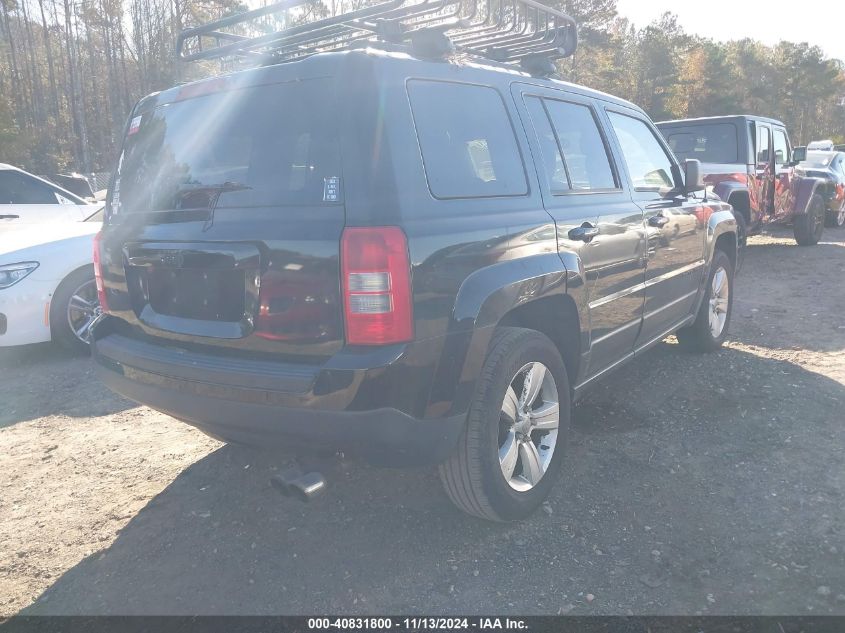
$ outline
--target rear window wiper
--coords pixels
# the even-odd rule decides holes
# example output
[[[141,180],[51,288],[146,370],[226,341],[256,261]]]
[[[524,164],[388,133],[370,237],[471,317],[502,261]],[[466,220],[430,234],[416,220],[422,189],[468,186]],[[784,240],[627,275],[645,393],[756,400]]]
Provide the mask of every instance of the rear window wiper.
[[[205,184],[203,183],[187,183],[179,187],[175,196],[178,202],[177,208],[184,208],[179,206],[185,197],[193,194],[202,193],[209,193],[208,207],[211,208],[215,205],[221,194],[229,192],[252,189],[251,186],[235,181],[226,181],[222,183]]]
[[[252,187],[244,183],[233,181],[224,181],[226,182],[213,184],[193,183],[184,185],[177,191],[176,195],[178,202],[176,208],[183,208],[182,203],[186,197],[197,194],[208,194],[207,207],[209,214],[203,226],[202,232],[204,232],[210,229],[214,221],[214,213],[218,204],[221,195],[225,193],[252,189]],[[203,208],[201,207],[188,207],[191,208]]]

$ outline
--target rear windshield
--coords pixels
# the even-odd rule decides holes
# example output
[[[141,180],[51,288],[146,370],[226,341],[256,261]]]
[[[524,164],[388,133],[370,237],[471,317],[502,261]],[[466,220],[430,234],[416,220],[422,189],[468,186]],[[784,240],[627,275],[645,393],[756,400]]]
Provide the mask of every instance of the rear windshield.
[[[338,145],[333,121],[332,92],[328,78],[228,90],[162,105],[131,120],[112,193],[112,207],[115,213],[126,213],[216,207],[311,205],[335,204],[341,202],[342,191]]]
[[[690,126],[685,128],[662,129],[673,152],[680,160],[693,159],[708,163],[739,163],[737,133],[735,125],[728,123]]]

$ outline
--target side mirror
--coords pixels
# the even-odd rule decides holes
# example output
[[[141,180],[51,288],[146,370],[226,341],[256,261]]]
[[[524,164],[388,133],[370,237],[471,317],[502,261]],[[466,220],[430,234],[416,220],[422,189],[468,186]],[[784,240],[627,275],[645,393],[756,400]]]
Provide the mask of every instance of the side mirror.
[[[806,151],[807,153],[806,147],[797,147],[793,149],[791,163],[797,164],[806,160]]]
[[[687,159],[684,164],[684,193],[688,194],[705,189],[705,186],[701,172],[701,164],[699,160],[695,159]]]

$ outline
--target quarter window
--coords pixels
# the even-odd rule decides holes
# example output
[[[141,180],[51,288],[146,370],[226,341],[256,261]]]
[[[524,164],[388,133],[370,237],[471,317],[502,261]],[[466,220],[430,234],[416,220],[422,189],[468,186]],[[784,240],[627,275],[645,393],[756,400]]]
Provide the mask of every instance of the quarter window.
[[[483,86],[429,81],[412,81],[407,85],[426,174],[431,194],[439,198],[460,198],[518,196],[527,194],[528,190],[524,167],[511,123],[500,94],[495,89]]]
[[[660,192],[673,188],[672,162],[652,131],[642,120],[614,112],[607,112],[621,147],[632,183],[636,191],[651,191]]]

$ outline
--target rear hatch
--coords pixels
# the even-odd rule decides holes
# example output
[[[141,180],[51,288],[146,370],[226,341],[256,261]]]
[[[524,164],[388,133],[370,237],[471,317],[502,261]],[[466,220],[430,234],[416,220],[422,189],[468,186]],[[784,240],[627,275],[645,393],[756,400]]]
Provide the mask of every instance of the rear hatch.
[[[336,352],[343,340],[342,303],[339,290],[339,244],[345,220],[334,92],[329,77],[276,83],[238,80],[235,75],[170,91],[141,104],[129,124],[109,202],[109,217],[102,241],[102,261],[110,311],[122,321],[117,324],[126,333],[147,339],[250,355],[269,353],[317,360]]]

